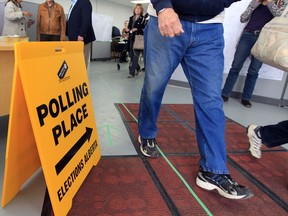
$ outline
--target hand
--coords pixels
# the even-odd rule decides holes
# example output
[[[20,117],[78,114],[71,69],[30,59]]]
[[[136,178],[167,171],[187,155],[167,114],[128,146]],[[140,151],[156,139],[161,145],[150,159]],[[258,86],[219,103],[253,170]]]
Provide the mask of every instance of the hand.
[[[261,2],[262,3],[260,4],[267,5],[273,0],[262,0]]]
[[[84,38],[82,36],[78,36],[77,41],[84,41]]]
[[[164,36],[171,37],[178,36],[183,33],[184,33],[184,30],[182,29],[182,25],[177,14],[176,14],[172,8],[166,8],[166,9],[158,14],[158,25],[161,35]]]
[[[27,11],[22,11],[22,14],[26,16],[31,17],[34,15]]]
[[[29,19],[27,23],[28,28],[29,28],[36,22],[32,19]]]

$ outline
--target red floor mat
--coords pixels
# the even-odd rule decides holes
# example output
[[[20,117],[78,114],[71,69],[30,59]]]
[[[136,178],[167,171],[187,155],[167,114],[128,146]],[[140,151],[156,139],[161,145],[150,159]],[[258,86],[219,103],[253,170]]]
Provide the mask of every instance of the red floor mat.
[[[277,215],[287,212],[288,205],[287,200],[288,193],[287,178],[287,152],[281,147],[270,149],[263,147],[263,158],[259,160],[254,159],[250,154],[248,150],[248,140],[246,134],[246,128],[227,118],[226,130],[227,152],[230,158],[236,166],[229,168],[235,179],[244,179],[244,184],[250,187],[256,195],[246,203],[245,209],[240,211],[237,204],[235,207],[236,213],[247,214],[245,213],[254,214],[255,206],[250,207],[248,204],[254,203],[259,209],[256,211],[264,213],[258,215],[270,215],[277,212]],[[172,157],[180,160],[188,155],[192,155],[194,159],[198,156],[198,152],[195,134],[195,123],[193,105],[188,104],[184,105],[174,105],[166,104],[162,106],[158,123],[159,132],[157,137],[158,145],[163,152],[168,155],[175,155]],[[138,134],[137,123],[133,121],[127,124],[131,130],[135,138]],[[174,119],[174,123],[169,116],[169,122],[163,122],[161,115],[165,110],[165,118],[169,112]],[[126,107],[131,107],[135,116],[137,116],[138,109],[137,108],[138,104],[130,104]],[[198,167],[196,161],[194,166],[194,174],[196,175]],[[267,171],[263,179],[259,178],[263,174],[263,170]],[[220,197],[216,194],[220,200],[229,201],[227,199]],[[119,105],[119,108],[122,113],[125,108]],[[245,178],[242,173],[246,172],[249,177]],[[220,213],[222,216],[226,210]],[[155,161],[151,159],[151,164]],[[191,168],[187,168],[190,173]],[[191,179],[191,175],[186,178]],[[193,182],[196,180],[193,176]],[[261,161],[260,165],[256,164]],[[265,209],[262,205],[267,206]],[[163,167],[158,170],[162,174],[160,171]],[[262,190],[263,186],[265,190]],[[163,175],[166,176],[165,172]],[[126,117],[124,117],[124,122]]]
[[[158,123],[159,131],[157,138],[159,148],[167,156],[168,163],[163,156],[156,159],[148,159],[142,156],[102,157],[98,165],[93,168],[73,200],[73,205],[68,215],[86,216],[95,215],[168,215],[227,215],[251,215],[255,216],[269,215],[286,216],[288,211],[287,158],[288,151],[280,147],[273,149],[264,149],[262,159],[258,160],[253,158],[248,151],[248,144],[245,128],[227,118],[226,136],[228,157],[228,167],[232,176],[239,183],[247,186],[253,191],[254,196],[247,200],[230,200],[221,196],[215,191],[207,191],[197,187],[195,181],[197,173],[199,157],[195,132],[195,125],[193,105],[189,104],[181,105],[166,104],[162,106]],[[117,106],[137,151],[139,151],[139,146],[137,142],[138,131],[137,126],[138,104],[118,104]],[[54,215],[50,213],[41,215]]]
[[[237,180],[237,182],[247,186],[252,190],[255,195],[251,198],[246,200],[230,200],[220,196],[216,191],[210,192],[202,189],[197,186],[195,182],[198,168],[198,157],[192,156],[187,157],[171,156],[168,159],[184,178],[192,189],[213,215],[225,216],[236,215],[287,215],[287,212],[284,210],[265,194],[256,186],[239,173],[235,168],[228,166],[232,177]],[[204,215],[204,210],[184,185],[179,182],[180,181],[174,172],[163,158],[155,160],[149,160],[156,173],[178,208],[181,215]]]
[[[231,158],[248,172],[255,178],[263,184],[273,192],[278,195],[288,204],[288,172],[287,167],[288,161],[287,152],[263,152],[261,160],[245,155],[229,155],[230,159]]]
[[[154,216],[165,215],[169,215],[170,211],[158,191],[149,174],[146,170],[144,165],[140,158],[136,157],[102,157],[100,161],[96,167],[92,169],[74,198],[73,203],[68,215],[71,216],[112,215],[149,215]]]

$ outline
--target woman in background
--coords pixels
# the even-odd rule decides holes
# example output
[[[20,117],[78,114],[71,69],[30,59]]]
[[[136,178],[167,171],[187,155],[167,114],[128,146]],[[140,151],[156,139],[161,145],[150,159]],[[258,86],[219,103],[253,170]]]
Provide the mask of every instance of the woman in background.
[[[129,31],[129,35],[128,46],[130,59],[129,70],[129,74],[128,78],[132,78],[136,75],[138,75],[139,70],[140,72],[140,67],[138,63],[139,57],[141,51],[139,50],[135,50],[134,51],[133,46],[135,39],[135,35],[143,35],[143,31],[146,23],[143,14],[144,9],[142,4],[136,4],[133,10],[133,14],[134,15],[129,18],[129,26],[128,24]]]
[[[235,52],[233,61],[230,69],[224,86],[222,92],[222,97],[224,102],[228,101],[231,93],[236,82],[238,78],[240,72],[246,59],[251,56],[251,50],[257,39],[259,35],[261,30],[264,26],[267,23],[275,17],[280,16],[282,12],[285,8],[287,4],[287,0],[252,0],[246,9],[241,15],[240,20],[243,23],[247,22],[247,25],[245,27],[241,36]],[[252,105],[250,101],[252,97],[258,76],[259,71],[262,66],[262,62],[261,62],[252,55],[244,85],[241,102],[242,105],[248,108],[250,108]]]
[[[122,30],[122,35],[120,36],[124,39],[122,40],[128,40],[129,36],[129,30],[128,25],[129,27],[129,22],[127,19],[124,24],[124,26]]]
[[[4,24],[3,28],[2,33],[3,36],[12,35],[10,36],[15,35],[25,37],[27,36],[26,28],[31,26],[34,22],[34,20],[30,18],[33,16],[30,12],[26,11],[22,11],[22,7],[20,3],[23,1],[21,0],[8,0],[5,5],[4,14]]]

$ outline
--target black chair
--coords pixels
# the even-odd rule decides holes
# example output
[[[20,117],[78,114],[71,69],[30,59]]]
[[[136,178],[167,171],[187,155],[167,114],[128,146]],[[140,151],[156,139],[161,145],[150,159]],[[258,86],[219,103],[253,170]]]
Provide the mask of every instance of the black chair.
[[[111,52],[111,57],[117,59],[117,69],[120,70],[120,64],[123,60],[124,55],[125,57],[125,61],[126,61],[127,43],[127,41],[121,41],[121,34],[119,29],[115,26],[113,26],[112,29],[112,35]]]

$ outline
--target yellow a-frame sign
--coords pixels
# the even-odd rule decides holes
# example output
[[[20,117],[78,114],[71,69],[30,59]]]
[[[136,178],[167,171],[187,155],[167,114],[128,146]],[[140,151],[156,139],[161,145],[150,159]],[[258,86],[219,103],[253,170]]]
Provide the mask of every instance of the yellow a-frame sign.
[[[71,207],[73,198],[93,166],[97,164],[100,159],[100,150],[89,83],[83,53],[83,43],[79,42],[20,42],[15,45],[15,66],[8,132],[2,201],[2,208],[14,197],[28,178],[42,165],[44,176],[55,215],[66,215]]]

